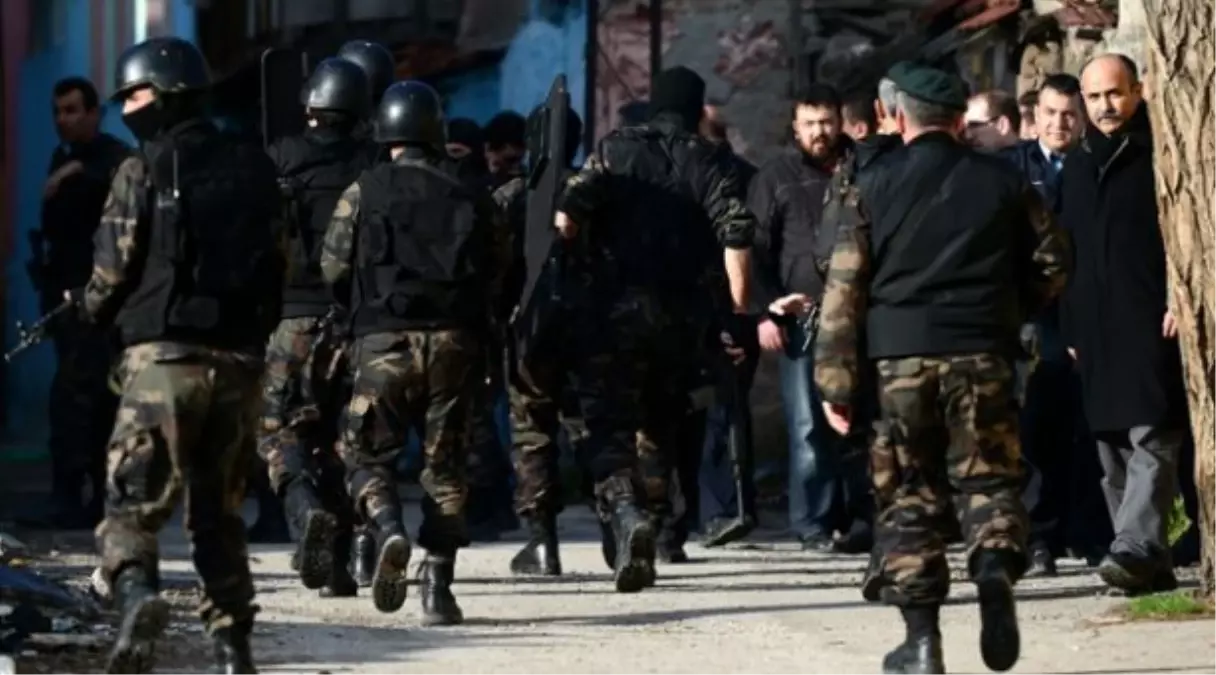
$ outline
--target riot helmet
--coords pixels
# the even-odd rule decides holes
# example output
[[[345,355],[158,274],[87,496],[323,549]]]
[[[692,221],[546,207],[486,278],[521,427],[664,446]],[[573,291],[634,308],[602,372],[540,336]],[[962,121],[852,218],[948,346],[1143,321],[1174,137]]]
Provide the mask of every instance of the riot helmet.
[[[211,84],[210,69],[202,53],[191,42],[175,37],[161,37],[150,39],[127,48],[117,59],[112,100],[121,100],[134,89],[150,85],[158,94],[194,91],[208,88]]]
[[[146,40],[125,50],[118,59],[115,70],[113,100],[123,102],[123,122],[139,141],[148,141],[178,124],[201,117],[204,112],[201,98],[211,85],[210,69],[201,52],[192,44],[182,39],[169,37]],[[146,87],[151,89],[154,95],[142,100],[132,98],[132,93]]]
[[[419,81],[405,81],[396,83],[387,88],[378,107],[375,122],[375,141],[384,144],[407,144],[427,147],[441,155],[445,152],[446,135],[441,102],[438,94],[433,88]]]
[[[395,77],[395,65],[392,53],[381,44],[365,40],[352,40],[344,44],[337,53],[337,57],[351,62],[360,67],[366,75],[371,91],[372,105],[378,105],[386,89],[392,84]]]
[[[301,104],[310,109],[346,113],[357,118],[365,117],[370,111],[372,106],[371,90],[366,73],[354,62],[340,58],[329,58],[322,61],[313,72],[306,83],[301,95]]]

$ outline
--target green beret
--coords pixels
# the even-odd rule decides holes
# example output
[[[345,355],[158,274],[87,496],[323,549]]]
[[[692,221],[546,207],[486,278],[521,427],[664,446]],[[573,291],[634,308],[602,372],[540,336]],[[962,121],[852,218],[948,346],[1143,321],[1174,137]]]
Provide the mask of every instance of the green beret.
[[[962,111],[966,110],[968,94],[966,85],[960,78],[937,68],[918,64],[908,61],[903,61],[894,65],[888,72],[887,77],[895,84],[898,89],[914,99]]]

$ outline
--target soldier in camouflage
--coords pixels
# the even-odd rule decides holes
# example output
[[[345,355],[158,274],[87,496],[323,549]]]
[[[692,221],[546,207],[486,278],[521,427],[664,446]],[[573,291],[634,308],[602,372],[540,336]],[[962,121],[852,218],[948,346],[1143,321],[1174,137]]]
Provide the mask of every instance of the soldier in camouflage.
[[[578,291],[579,282],[577,271],[568,266],[563,269],[550,268],[547,273],[562,276],[554,281],[562,290],[557,305],[539,329],[543,340],[524,359],[512,364],[509,387],[514,462],[517,481],[515,512],[528,522],[530,539],[509,564],[515,574],[561,575],[556,519],[563,507],[559,459],[558,435],[565,419],[562,403],[568,402],[570,389],[571,355],[560,335],[565,327],[577,320],[574,306],[584,297]],[[514,177],[494,191],[495,203],[505,214],[514,238],[512,270],[508,277],[508,297],[519,300],[525,284],[525,239],[527,194],[524,177]],[[582,132],[582,120],[571,110],[567,109],[564,165],[569,168],[577,152]],[[529,114],[528,126],[535,133],[546,133],[542,120],[546,108],[542,104]],[[567,169],[565,179],[574,171]]]
[[[335,298],[349,306],[355,344],[353,396],[343,416],[341,447],[354,506],[375,534],[378,556],[371,588],[375,607],[383,612],[396,612],[405,601],[410,545],[396,488],[394,461],[412,428],[421,438],[425,463],[421,480],[426,493],[418,541],[428,552],[422,566],[423,624],[450,625],[462,622],[463,614],[451,592],[457,550],[469,544],[464,519],[469,411],[484,375],[483,339],[489,322],[488,309],[498,306],[504,276],[510,257],[510,237],[487,193],[470,189],[440,166],[444,156],[444,130],[438,93],[420,82],[401,82],[387,89],[376,114],[376,140],[390,148],[392,160],[365,172],[339,199],[324,240],[320,269]]]
[[[571,178],[559,203],[557,227],[562,238],[582,241],[587,274],[595,281],[585,305],[592,314],[574,325],[574,385],[587,423],[590,461],[603,521],[611,525],[616,590],[632,593],[653,584],[657,518],[669,513],[668,482],[672,469],[671,439],[688,406],[687,375],[709,347],[705,338],[715,320],[729,332],[738,328],[736,315],[745,313],[754,217],[744,208],[738,178],[728,153],[696,134],[704,106],[704,81],[690,69],[676,68],[660,74],[651,103],[653,117],[646,125],[616,130],[601,141],[580,172]],[[646,414],[645,402],[662,401],[664,414]]]
[[[108,670],[120,673],[150,672],[154,643],[169,621],[170,607],[159,595],[157,534],[181,501],[194,564],[202,582],[201,617],[214,640],[221,673],[254,673],[249,641],[255,610],[243,523],[239,513],[256,430],[263,348],[279,316],[285,262],[278,219],[279,195],[273,166],[260,147],[223,136],[204,116],[203,95],[210,82],[208,65],[192,44],[175,38],[157,38],[132,46],[120,56],[116,68],[116,99],[122,102],[123,120],[141,144],[141,154],[126,160],[116,172],[95,238],[96,249],[92,276],[78,299],[91,322],[117,324],[124,348],[120,363],[121,401],[109,444],[106,517],[96,531],[103,572],[122,615]]]
[[[337,58],[321,61],[301,92],[309,123],[303,134],[279,140],[268,151],[278,170],[288,205],[287,226],[293,267],[284,292],[283,319],[272,335],[267,348],[259,453],[268,468],[271,489],[283,503],[292,535],[298,545],[295,561],[303,586],[334,596],[354,596],[358,587],[347,568],[352,548],[353,519],[344,485],[344,467],[334,451],[338,411],[346,399],[342,397],[345,356],[337,323],[319,265],[322,241],[340,193],[374,162],[374,154],[352,133],[371,111],[370,86],[362,70],[351,62]]]
[[[875,486],[896,486],[877,520],[877,539],[884,555],[884,572],[894,586],[883,598],[899,607],[907,628],[907,639],[884,658],[884,672],[944,672],[938,614],[949,587],[942,514],[956,506],[967,543],[967,571],[978,588],[981,611],[981,650],[986,665],[1004,671],[1016,663],[1021,648],[1011,585],[1025,572],[1026,515],[1020,500],[1020,463],[1010,361],[1016,352],[1020,321],[1059,293],[1065,282],[1070,247],[1032,187],[999,159],[981,155],[958,142],[966,100],[963,82],[941,70],[901,63],[888,74],[900,90],[897,117],[904,143],[860,172],[847,203],[859,214],[852,226],[841,228],[831,261],[816,348],[815,376],[828,422],[840,433],[848,432],[861,372],[859,335],[865,325],[865,356],[877,366],[882,447],[890,450],[892,475],[875,474]],[[933,477],[944,470],[955,496]]]

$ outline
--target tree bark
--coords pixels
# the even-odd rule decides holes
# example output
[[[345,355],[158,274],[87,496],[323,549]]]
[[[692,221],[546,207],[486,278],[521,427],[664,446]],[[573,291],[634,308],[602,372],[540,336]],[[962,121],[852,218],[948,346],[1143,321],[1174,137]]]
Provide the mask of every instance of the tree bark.
[[[1216,291],[1213,287],[1216,218],[1213,211],[1213,189],[1216,184],[1216,153],[1214,147],[1214,83],[1216,60],[1214,53],[1213,8],[1212,0],[1145,0],[1147,31],[1145,43],[1148,70],[1147,99],[1153,125],[1156,185],[1160,221],[1166,247],[1174,313],[1177,317],[1196,453],[1195,476],[1199,501],[1199,526],[1202,539],[1201,591],[1210,601],[1214,594],[1214,529],[1216,525],[1216,408],[1214,404],[1216,372]]]

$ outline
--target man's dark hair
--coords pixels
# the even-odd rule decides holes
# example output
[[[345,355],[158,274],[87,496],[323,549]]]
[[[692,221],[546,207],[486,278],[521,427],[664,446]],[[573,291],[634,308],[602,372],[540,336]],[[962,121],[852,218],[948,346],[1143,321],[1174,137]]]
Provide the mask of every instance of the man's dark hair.
[[[99,96],[95,87],[88,79],[78,76],[72,76],[60,80],[53,86],[53,98],[57,99],[66,96],[75,91],[81,92],[81,96],[85,110],[95,110],[99,104]]]
[[[1037,105],[1039,98],[1039,90],[1028,90],[1018,97],[1018,104],[1020,108],[1033,108]]]
[[[1046,77],[1040,89],[1050,89],[1058,93],[1070,96],[1076,96],[1080,94],[1080,84],[1078,78],[1066,73],[1054,73]]]
[[[835,88],[829,85],[821,83],[812,83],[802,88],[796,95],[792,112],[796,113],[798,106],[826,107],[834,109],[839,113],[841,109],[841,97]]]
[[[849,123],[861,122],[865,124],[869,132],[873,134],[877,129],[877,119],[875,111],[874,100],[872,96],[858,94],[846,99],[841,106],[841,112],[845,121]]]
[[[521,115],[512,111],[503,111],[494,116],[487,124],[484,130],[485,143],[493,150],[497,150],[507,146],[525,147],[525,140],[527,129],[526,119]]]
[[[989,114],[995,121],[1003,117],[1008,119],[1011,126],[1015,131],[1020,128],[1021,120],[1021,112],[1018,101],[1014,96],[1002,90],[991,90],[981,94],[987,104]]]

